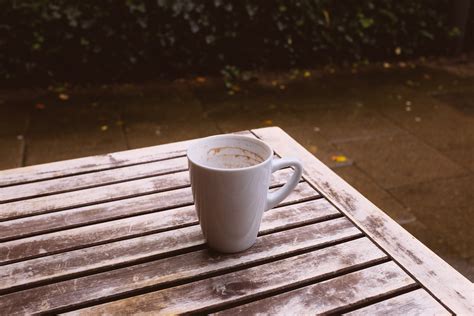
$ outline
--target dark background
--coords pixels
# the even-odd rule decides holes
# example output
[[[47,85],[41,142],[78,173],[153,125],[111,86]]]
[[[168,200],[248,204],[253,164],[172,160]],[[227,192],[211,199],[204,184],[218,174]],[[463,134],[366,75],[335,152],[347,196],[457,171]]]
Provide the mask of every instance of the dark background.
[[[370,1],[299,0],[243,1],[217,0],[208,1],[186,0],[106,0],[102,1],[42,0],[0,1],[0,79],[4,85],[37,86],[59,81],[77,82],[125,82],[174,77],[190,74],[213,74],[230,67],[241,69],[287,69],[293,67],[309,67],[328,63],[343,64],[390,60],[403,60],[416,57],[460,53],[473,48],[473,7],[469,1],[428,0]]]

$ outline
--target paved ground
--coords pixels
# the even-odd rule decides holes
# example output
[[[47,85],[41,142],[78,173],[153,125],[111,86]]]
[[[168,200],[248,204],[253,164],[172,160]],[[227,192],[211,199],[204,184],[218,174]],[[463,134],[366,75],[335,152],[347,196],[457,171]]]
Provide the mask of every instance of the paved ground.
[[[58,91],[6,91],[0,95],[0,169],[10,168],[152,145],[221,133],[272,125],[279,125],[413,234],[469,278],[474,281],[474,196],[472,186],[474,179],[474,71],[464,71],[474,67],[472,63],[440,65],[433,67],[398,67],[334,72],[330,69],[296,74],[261,74],[258,79],[242,83],[234,87],[234,95],[229,94],[220,80],[206,78],[140,85],[105,86],[100,88],[66,90],[68,100],[60,100]],[[347,161],[335,162],[332,158],[343,155]]]

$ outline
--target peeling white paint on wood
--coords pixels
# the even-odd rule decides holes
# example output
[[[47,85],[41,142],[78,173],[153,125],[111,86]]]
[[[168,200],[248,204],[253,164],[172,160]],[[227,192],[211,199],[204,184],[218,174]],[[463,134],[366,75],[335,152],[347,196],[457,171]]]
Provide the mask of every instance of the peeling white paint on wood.
[[[397,296],[351,312],[344,315],[357,316],[362,316],[369,315],[380,316],[393,315],[416,316],[420,315],[427,316],[433,316],[452,315],[448,311],[423,289],[419,289],[408,293]]]
[[[74,315],[107,314],[119,314],[150,313],[158,315],[164,315],[195,312],[203,312],[210,307],[218,307],[225,304],[238,302],[244,299],[255,298],[263,294],[293,286],[332,274],[352,266],[358,265],[380,259],[386,256],[367,239],[363,238],[331,247],[280,260],[258,266],[244,270],[190,283],[183,285],[100,305],[70,313]],[[404,278],[405,283],[413,283],[406,274]]]
[[[23,199],[46,194],[50,195],[62,192],[83,189],[89,187],[95,187],[122,181],[131,180],[145,177],[149,177],[171,172],[183,171],[187,169],[187,157],[180,157],[160,161],[101,171],[77,175],[63,178],[59,178],[24,184],[0,188],[0,202],[3,202],[16,199]]]
[[[42,281],[84,271],[131,262],[153,256],[162,255],[166,253],[204,244],[204,240],[198,225],[187,227],[144,236],[71,251],[30,260],[14,263],[4,266],[0,270],[0,289]],[[271,213],[275,211],[273,215],[277,216],[283,212],[291,212],[295,208],[289,208],[284,210],[280,209],[269,211],[264,218],[264,223],[261,228],[262,234],[285,228],[298,221],[305,220],[294,216],[287,216],[279,220],[275,220]],[[287,199],[292,203],[297,202],[301,195],[296,191]],[[39,242],[45,235],[34,237]],[[17,258],[25,255],[21,251],[17,253]],[[61,264],[62,268],[54,268]],[[11,254],[8,260],[12,260]]]
[[[408,287],[417,283],[393,262],[388,262],[359,271],[340,276],[323,282],[308,286],[231,309],[216,314],[219,315],[249,315],[257,313],[263,315],[304,315],[337,314],[339,310],[363,303]],[[405,315],[403,312],[398,315]]]
[[[169,229],[186,225],[198,224],[195,210],[193,206],[189,206],[181,208],[113,221],[50,233],[4,242],[0,246],[0,250],[5,248],[9,249],[8,257],[5,256],[3,251],[0,251],[0,263],[4,263],[16,260],[23,260],[47,253],[53,253],[62,252],[86,246],[135,235],[141,234],[160,229]],[[274,219],[273,221],[267,220],[263,229],[274,227],[278,219],[279,213],[283,217],[280,222],[284,224],[288,222],[288,217],[292,217],[296,221],[303,223],[314,218],[315,213],[313,209],[317,210],[321,208],[313,208],[313,204],[307,205],[296,204],[291,209],[297,214],[288,215],[287,208],[284,210],[276,210],[265,214],[266,219]],[[315,198],[320,195],[302,182],[296,191],[286,199],[284,203],[294,203],[309,198]],[[334,207],[327,203],[322,204],[333,212],[337,212]],[[306,211],[305,216],[297,216],[295,215]],[[302,192],[301,186],[305,187]]]
[[[72,280],[60,282],[63,292],[58,292],[55,284],[42,286],[6,295],[0,299],[0,309],[14,314],[18,312],[19,302],[27,302],[27,309],[28,313],[44,312],[68,306],[73,303],[100,301],[115,295],[132,291],[150,286],[156,286],[187,279],[194,277],[201,277],[218,272],[223,273],[230,268],[241,267],[264,260],[273,259],[312,247],[321,246],[330,242],[334,242],[352,237],[360,236],[360,232],[346,219],[340,218],[325,222],[319,223],[259,237],[255,245],[247,251],[241,253],[224,255],[210,252],[206,249],[128,267],[91,275]],[[296,244],[288,243],[296,235],[301,235],[300,241]],[[41,308],[40,301],[48,301],[48,309]],[[364,245],[359,242],[354,245]]]

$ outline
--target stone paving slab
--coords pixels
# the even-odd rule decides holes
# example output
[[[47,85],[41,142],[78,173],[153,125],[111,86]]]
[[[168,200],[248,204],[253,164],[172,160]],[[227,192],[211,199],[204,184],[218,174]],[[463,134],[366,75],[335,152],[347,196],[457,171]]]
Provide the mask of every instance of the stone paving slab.
[[[321,135],[319,129],[309,125],[298,125],[294,126],[289,126],[284,128],[285,132],[286,132],[301,144],[321,161],[331,168],[335,169],[338,168],[344,168],[353,164],[353,160],[343,152],[342,152]],[[343,155],[348,161],[340,162],[335,161],[334,157]]]
[[[324,137],[333,143],[344,142],[377,137],[393,135],[403,131],[375,111],[369,109],[361,103],[356,104],[330,109],[322,109],[310,111],[303,111],[297,114],[301,117],[301,124],[316,126]]]
[[[4,101],[0,106],[0,136],[12,136],[23,135],[25,132],[28,124],[29,118],[29,113],[34,105],[32,104],[22,105],[22,104],[6,102]]]
[[[342,143],[338,143],[338,147],[345,152],[355,160],[357,165],[363,170],[382,187],[386,189],[393,188],[405,185],[414,184],[439,178],[447,178],[466,174],[466,170],[450,160],[440,153],[427,145],[406,133],[385,137],[380,137],[367,140],[361,140]]]
[[[24,139],[19,139],[15,136],[0,136],[0,146],[1,150],[0,155],[0,170],[21,167],[22,159],[22,154],[24,146]]]
[[[463,113],[452,106],[441,102],[434,98],[427,98],[422,100],[411,98],[410,111],[407,111],[406,106],[401,107],[382,107],[379,111],[403,128],[427,143],[440,150],[447,150],[453,147],[465,146],[474,143],[474,116],[470,116]]]
[[[128,122],[125,127],[127,135],[127,141],[130,148],[138,148],[163,144],[184,140],[191,139],[220,134],[220,132],[213,121],[202,119],[195,120],[185,120],[174,122],[164,123],[142,122]],[[189,128],[189,126],[193,126],[193,128]]]
[[[472,227],[474,215],[474,209],[472,184],[474,180],[474,175],[470,175],[445,179],[437,179],[433,181],[400,187],[388,190],[404,203],[416,217],[418,225],[407,224],[405,227],[430,248],[441,256],[472,281],[474,281],[474,249],[473,245],[474,233]]]
[[[371,201],[395,220],[402,225],[414,222],[418,219],[413,212],[398,201],[403,201],[403,199],[398,200],[388,192],[382,188],[367,175],[356,166],[348,166],[345,167],[334,169],[336,173],[353,186]]]
[[[43,110],[32,111],[31,122],[27,133],[26,164],[30,165],[105,153],[128,149],[127,148],[122,128],[119,123],[119,117],[112,105],[99,106],[88,104],[79,105],[70,104],[57,106],[50,105]]]
[[[99,130],[90,132],[70,133],[59,135],[51,135],[45,136],[45,134],[38,133],[30,137],[27,146],[26,165],[32,165],[68,159],[78,158],[86,156],[102,154],[119,151],[126,150],[127,148],[122,132],[117,128],[108,129],[105,133]]]

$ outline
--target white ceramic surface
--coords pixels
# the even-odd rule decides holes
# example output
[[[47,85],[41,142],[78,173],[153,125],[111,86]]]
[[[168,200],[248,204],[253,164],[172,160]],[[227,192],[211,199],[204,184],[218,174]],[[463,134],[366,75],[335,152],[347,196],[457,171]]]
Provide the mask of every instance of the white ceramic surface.
[[[188,149],[187,154],[194,201],[197,213],[203,233],[209,247],[222,252],[230,253],[242,251],[250,247],[255,243],[264,211],[271,209],[285,199],[298,183],[302,173],[302,165],[297,159],[287,158],[273,160],[273,151],[267,144],[257,139],[239,135],[218,135],[195,141]],[[269,193],[269,188],[271,173],[286,167],[294,167],[294,173],[286,184],[277,191]]]

